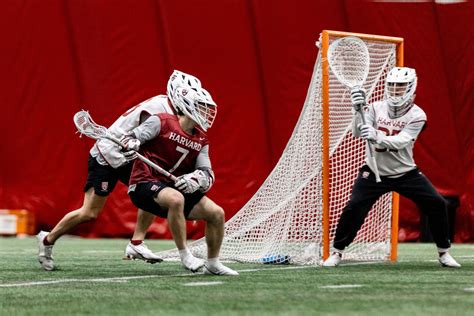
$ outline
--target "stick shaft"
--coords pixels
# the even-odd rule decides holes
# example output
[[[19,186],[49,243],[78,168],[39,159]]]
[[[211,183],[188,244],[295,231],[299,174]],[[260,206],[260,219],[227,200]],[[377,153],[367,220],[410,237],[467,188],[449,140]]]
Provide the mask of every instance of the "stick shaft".
[[[178,180],[177,179],[176,177],[147,158],[140,154],[141,153],[136,152],[137,154],[137,158],[139,159],[160,173],[174,181]],[[105,138],[114,142],[118,145],[122,147],[123,147],[123,144],[116,138],[110,135],[105,136]]]
[[[381,182],[381,181],[376,160],[375,158],[374,151],[372,144],[369,140],[367,140],[367,144],[369,149],[370,160],[374,169],[374,171],[373,169],[376,178],[376,182]],[[360,113],[361,119],[363,124],[364,124],[365,126],[366,122],[364,111],[362,108],[359,113]]]

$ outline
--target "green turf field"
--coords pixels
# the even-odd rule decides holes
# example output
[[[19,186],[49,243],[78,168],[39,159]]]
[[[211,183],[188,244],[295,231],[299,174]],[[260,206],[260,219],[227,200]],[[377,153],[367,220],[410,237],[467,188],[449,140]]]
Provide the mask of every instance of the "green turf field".
[[[228,265],[240,272],[239,277],[226,277],[208,276],[188,273],[176,262],[165,262],[153,265],[138,261],[121,260],[127,240],[115,239],[97,239],[63,238],[56,244],[54,254],[59,270],[51,272],[43,271],[36,260],[36,239],[0,238],[0,315],[198,315],[474,315],[474,245],[455,245],[451,253],[464,266],[457,270],[438,267],[436,260],[434,244],[402,244],[399,248],[399,262],[395,264],[347,264],[333,269],[313,267],[258,265],[232,263]],[[149,247],[155,251],[169,249],[173,244],[169,241],[148,241]]]

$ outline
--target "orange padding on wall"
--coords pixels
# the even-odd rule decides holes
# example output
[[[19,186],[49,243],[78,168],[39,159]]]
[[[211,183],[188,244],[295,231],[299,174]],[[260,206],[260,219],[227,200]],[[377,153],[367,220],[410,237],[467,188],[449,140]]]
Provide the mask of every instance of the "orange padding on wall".
[[[0,235],[11,235],[22,236],[31,235],[35,234],[36,227],[35,214],[25,209],[2,209],[0,212]]]

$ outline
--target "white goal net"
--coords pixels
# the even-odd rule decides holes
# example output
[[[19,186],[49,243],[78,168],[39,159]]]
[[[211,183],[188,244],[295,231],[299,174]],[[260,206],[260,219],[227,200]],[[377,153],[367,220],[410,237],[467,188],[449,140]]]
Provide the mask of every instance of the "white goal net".
[[[323,234],[327,235],[331,244],[334,237],[338,219],[351,194],[351,187],[359,169],[364,162],[365,143],[351,134],[351,114],[350,93],[327,68],[329,79],[329,134],[329,184],[323,182],[323,162],[322,85],[323,68],[320,49],[302,112],[291,137],[280,159],[274,169],[257,192],[238,213],[225,224],[225,234],[220,256],[221,260],[254,263],[319,264],[323,255]],[[392,196],[388,193],[375,204],[355,240],[345,251],[344,258],[351,260],[386,260],[390,258],[391,217],[392,213]],[[383,90],[386,73],[397,64],[397,44],[389,41],[376,39],[372,36],[363,39],[368,48],[370,56],[370,70],[364,87],[367,92],[369,102],[380,100],[383,96]],[[323,231],[323,185],[328,185],[329,231]],[[190,248],[195,256],[204,258],[208,255],[204,238],[190,244]],[[166,258],[179,258],[176,249],[159,253]],[[329,34],[329,43],[338,38],[341,33],[336,36]]]

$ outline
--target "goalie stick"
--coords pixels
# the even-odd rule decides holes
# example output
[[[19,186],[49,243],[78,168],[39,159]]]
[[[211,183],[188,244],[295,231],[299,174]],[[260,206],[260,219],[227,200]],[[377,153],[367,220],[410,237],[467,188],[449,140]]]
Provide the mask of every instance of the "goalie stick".
[[[107,139],[112,141],[123,148],[126,148],[121,142],[108,131],[106,127],[96,124],[92,119],[88,111],[82,110],[75,114],[73,119],[76,127],[80,133],[86,136],[96,140]],[[167,171],[151,161],[147,158],[140,154],[141,153],[136,152],[138,159],[139,159],[157,171],[161,174],[169,178],[174,181],[178,180],[176,177]]]
[[[370,58],[367,46],[365,44],[360,38],[349,36],[351,37],[345,37],[335,40],[329,47],[327,55],[329,65],[336,78],[345,86],[350,90],[362,87],[366,80],[368,75],[370,63]],[[372,144],[367,140],[369,151],[370,160],[374,169],[374,173],[376,178],[376,182],[381,182]],[[359,112],[363,124],[366,124],[366,120],[364,111],[362,108]]]

